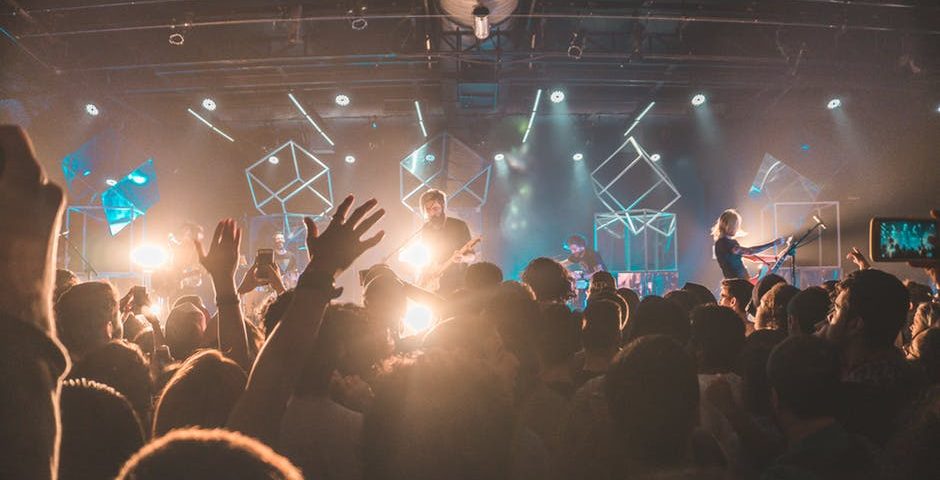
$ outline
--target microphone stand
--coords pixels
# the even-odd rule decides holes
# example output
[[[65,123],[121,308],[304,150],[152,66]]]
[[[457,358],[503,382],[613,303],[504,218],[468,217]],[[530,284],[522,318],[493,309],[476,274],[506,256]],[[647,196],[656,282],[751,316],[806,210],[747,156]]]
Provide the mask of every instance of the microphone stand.
[[[821,227],[826,228],[822,222],[817,222],[814,226],[809,229],[795,242],[791,244],[787,251],[783,253],[782,259],[789,255],[791,262],[791,279],[793,286],[799,288],[797,276],[797,269],[795,256],[797,249],[804,245],[807,238],[818,229]]]
[[[68,249],[72,250],[79,258],[82,262],[86,275],[90,280],[93,273],[96,278],[99,274],[98,271],[93,267],[88,259],[84,256],[82,252],[77,249],[69,239],[68,232],[59,235],[64,241]],[[65,268],[69,267],[65,264]]]

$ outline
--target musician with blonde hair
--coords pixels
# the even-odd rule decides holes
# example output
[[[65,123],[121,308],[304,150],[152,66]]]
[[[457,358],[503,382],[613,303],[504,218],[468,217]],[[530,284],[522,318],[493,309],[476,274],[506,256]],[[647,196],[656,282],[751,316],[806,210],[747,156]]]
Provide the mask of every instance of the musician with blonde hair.
[[[736,238],[742,236],[741,223],[741,215],[733,209],[728,209],[721,214],[711,229],[711,235],[715,241],[714,248],[715,255],[725,279],[738,278],[749,279],[749,274],[743,263],[742,256],[747,255],[754,255],[776,246],[784,246],[788,241],[781,237],[771,242],[751,247],[744,247],[739,244]]]

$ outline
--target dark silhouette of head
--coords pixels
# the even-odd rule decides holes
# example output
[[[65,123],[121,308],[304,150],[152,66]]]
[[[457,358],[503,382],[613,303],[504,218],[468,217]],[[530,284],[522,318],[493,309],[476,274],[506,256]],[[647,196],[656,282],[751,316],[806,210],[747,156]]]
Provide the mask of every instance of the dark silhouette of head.
[[[131,404],[141,422],[146,422],[150,419],[153,390],[148,362],[138,346],[125,340],[114,340],[90,352],[75,364],[69,376],[73,378],[83,378],[101,383],[112,387],[124,396]]]
[[[72,272],[66,269],[57,269],[55,273],[55,283],[53,295],[53,302],[57,301],[61,294],[73,286],[79,283],[78,277]]]
[[[77,360],[96,347],[106,344],[113,338],[121,338],[122,334],[120,321],[118,315],[118,304],[116,291],[110,283],[98,281],[76,284],[63,293],[55,305],[55,314],[58,337],[67,349],[72,360]]]
[[[742,317],[746,315],[748,306],[751,301],[753,286],[747,279],[734,278],[736,279],[726,279],[722,281],[722,286],[719,301],[720,305],[729,307],[736,311]]]
[[[207,323],[204,313],[197,307],[190,303],[185,302],[173,308],[166,319],[165,328],[166,342],[174,359],[182,361],[194,353],[202,344],[206,333]]]
[[[219,429],[205,430],[192,428],[174,431],[152,442],[136,453],[122,468],[117,480],[141,480],[188,479],[225,480],[235,478],[250,480],[303,480],[303,475],[289,461],[259,441],[238,433]]]
[[[675,466],[681,463],[688,455],[690,438],[698,422],[699,392],[695,363],[682,346],[671,337],[660,335],[648,335],[631,342],[615,359],[606,376],[605,389],[610,415],[613,421],[616,440],[621,446],[621,453],[631,464],[649,467]]]
[[[738,315],[731,308],[715,305],[706,305],[695,308],[691,314],[691,335],[689,344],[696,357],[700,373],[725,373],[733,371],[745,341],[745,328]]]
[[[779,283],[786,283],[786,280],[781,276],[774,274],[769,274],[762,278],[753,286],[751,298],[747,311],[752,315],[756,315],[758,306],[764,294],[770,290],[775,285]]]
[[[867,349],[881,349],[892,348],[893,343],[906,319],[909,306],[909,293],[902,283],[892,275],[876,269],[867,269],[854,272],[848,276],[839,284],[838,293],[826,332],[826,337],[841,345],[853,343]]]
[[[595,301],[589,303],[584,311],[581,332],[581,341],[586,351],[604,351],[615,350],[619,347],[621,339],[620,322],[620,309],[615,303],[607,301]]]
[[[767,365],[767,378],[773,393],[775,411],[778,417],[782,414],[789,414],[801,420],[834,416],[838,400],[841,369],[838,352],[829,342],[814,336],[802,335],[788,338],[776,346],[769,357]]]
[[[95,479],[114,478],[128,459],[144,445],[144,436],[141,424],[131,405],[125,397],[112,388],[101,383],[85,379],[70,379],[63,383],[60,399],[62,434],[60,451],[59,478],[64,480],[77,479]]]
[[[579,340],[581,333],[581,328],[578,317],[564,305],[558,304],[549,304],[541,307],[541,321],[535,332],[537,352],[542,366],[551,366],[564,364],[570,361],[573,356],[581,347]]]
[[[787,306],[787,312],[790,319],[790,333],[811,334],[815,332],[818,324],[826,321],[831,305],[829,294],[822,287],[815,286],[803,290],[796,294],[790,301]],[[797,332],[792,331],[793,327],[799,328]]]
[[[628,343],[642,336],[658,334],[669,335],[682,344],[687,343],[690,331],[689,318],[676,303],[654,295],[644,297],[637,307],[636,314],[632,314],[624,332],[624,341]]]
[[[465,274],[465,284],[466,288],[472,291],[484,290],[497,287],[503,280],[503,272],[498,266],[490,262],[477,262],[469,266]]]
[[[224,427],[231,411],[244,389],[247,379],[245,372],[233,361],[226,358],[216,350],[202,350],[188,358],[174,374],[162,391],[155,407],[153,426],[153,436],[158,437],[175,428],[193,427],[216,428]]]
[[[711,290],[700,284],[691,282],[687,282],[682,288],[682,290],[689,291],[696,295],[697,299],[697,305],[713,304],[718,302]]]
[[[683,311],[687,315],[699,304],[697,296],[693,293],[686,290],[674,290],[667,292],[664,296],[664,298],[677,304]]]
[[[293,288],[283,292],[267,302],[266,302],[261,311],[261,316],[264,327],[264,331],[265,337],[269,337],[286,313],[289,306],[293,300],[294,292]]]
[[[785,283],[778,283],[763,295],[757,308],[757,312],[755,320],[755,329],[770,329],[788,331],[788,318],[787,307],[790,301],[799,293],[799,289]]]
[[[558,262],[550,258],[542,257],[533,260],[527,265],[522,274],[522,281],[531,288],[539,302],[564,302],[574,297],[571,276],[567,269]]]

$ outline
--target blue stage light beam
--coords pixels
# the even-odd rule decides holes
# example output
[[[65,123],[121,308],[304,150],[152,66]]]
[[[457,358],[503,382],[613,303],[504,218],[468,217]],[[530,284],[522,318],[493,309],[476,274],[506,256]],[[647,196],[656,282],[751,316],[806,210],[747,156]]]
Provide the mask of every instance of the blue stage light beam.
[[[644,117],[655,105],[655,101],[651,101],[641,112],[634,121],[624,134],[623,136],[628,136],[631,132],[640,122]]]
[[[415,99],[414,103],[416,110],[419,123],[423,135],[426,139],[428,136],[427,131],[424,123],[419,101]]]
[[[523,145],[526,142],[529,136],[540,101],[542,93],[542,89],[538,89],[537,93],[530,116],[527,127],[524,134],[522,141]]]
[[[117,181],[101,194],[101,202],[111,235],[115,235],[137,218],[145,215],[148,210],[159,201],[159,192],[153,158],[146,161]]]
[[[231,142],[236,142],[232,137],[213,125],[213,124],[206,119],[190,108],[187,108],[187,111],[194,116],[203,123],[209,127],[209,128],[217,133]]]
[[[315,129],[327,142],[331,147],[336,145],[335,144],[319,125],[315,122],[292,93],[288,93],[288,95],[291,100],[300,112]]]

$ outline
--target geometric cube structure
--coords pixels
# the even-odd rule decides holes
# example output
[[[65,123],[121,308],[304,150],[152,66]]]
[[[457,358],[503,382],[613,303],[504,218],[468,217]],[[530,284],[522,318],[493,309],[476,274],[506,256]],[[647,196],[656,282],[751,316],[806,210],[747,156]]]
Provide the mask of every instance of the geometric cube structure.
[[[758,171],[749,190],[749,196],[754,199],[762,199],[768,202],[811,202],[816,200],[821,188],[815,183],[769,153],[765,153]]]
[[[290,213],[301,213],[319,219],[334,207],[330,168],[309,152],[291,140],[268,153],[245,170],[253,202],[257,210],[263,214],[279,214],[286,215]]]
[[[595,247],[605,261],[611,272],[654,272],[677,271],[678,251],[676,237],[677,218],[675,214],[646,209],[618,213],[596,212],[594,219]]]
[[[818,228],[806,239],[796,253],[797,277],[793,283],[791,265],[789,260],[776,273],[783,276],[792,284],[796,286],[804,285],[808,286],[817,285],[823,281],[840,278],[843,259],[841,248],[841,229],[840,206],[839,201],[811,201],[809,202],[776,202],[770,205],[761,212],[761,221],[764,231],[763,238],[776,238],[786,236],[794,236],[794,241],[816,225],[815,216],[824,222],[826,229]]]
[[[612,215],[611,220],[618,222],[635,234],[643,231],[660,217],[655,212],[663,212],[672,206],[681,196],[674,184],[665,172],[631,136],[614,152],[591,172],[592,184],[596,196]],[[646,214],[640,219],[632,219],[632,211],[654,212],[650,215]]]
[[[400,200],[411,211],[420,215],[419,197],[427,189],[436,188],[444,192],[448,209],[467,215],[478,213],[487,201],[492,168],[492,164],[454,136],[444,132],[436,135],[400,161]]]
[[[119,180],[101,194],[101,202],[110,233],[114,236],[138,217],[143,216],[149,208],[159,201],[159,194],[156,174],[153,159],[149,159]]]

